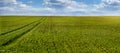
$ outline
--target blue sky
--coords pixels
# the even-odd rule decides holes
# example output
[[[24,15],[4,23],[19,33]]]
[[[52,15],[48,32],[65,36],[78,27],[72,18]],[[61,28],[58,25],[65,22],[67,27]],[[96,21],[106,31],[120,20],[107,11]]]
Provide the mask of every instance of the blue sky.
[[[93,15],[97,16],[96,15],[100,16],[109,15],[115,15],[119,16],[120,14],[120,0],[0,0],[0,15],[47,15],[58,16],[56,15],[65,16],[81,16],[88,15],[88,16],[92,15],[95,16]]]

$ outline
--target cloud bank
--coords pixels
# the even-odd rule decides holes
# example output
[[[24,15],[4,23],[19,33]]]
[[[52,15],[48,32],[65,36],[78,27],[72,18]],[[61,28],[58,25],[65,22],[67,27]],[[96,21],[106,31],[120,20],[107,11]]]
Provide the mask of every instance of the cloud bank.
[[[34,5],[29,5],[26,3],[22,2],[23,1],[11,0],[0,0],[0,15],[55,15],[55,16],[59,15],[63,16],[61,15],[66,16],[64,15],[72,16],[76,16],[89,15],[87,16],[92,15],[120,15],[120,0],[100,0],[102,1],[97,4],[94,4],[90,5],[85,3],[81,1],[79,2],[75,0],[43,0],[42,7],[34,7]],[[31,3],[35,0],[29,0],[29,1],[28,3]]]

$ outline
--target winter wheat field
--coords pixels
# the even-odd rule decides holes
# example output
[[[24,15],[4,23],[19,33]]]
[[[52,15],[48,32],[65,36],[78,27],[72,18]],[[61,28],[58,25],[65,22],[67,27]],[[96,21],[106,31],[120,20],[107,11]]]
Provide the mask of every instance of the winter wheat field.
[[[120,17],[118,16],[0,16],[0,53],[120,53]]]

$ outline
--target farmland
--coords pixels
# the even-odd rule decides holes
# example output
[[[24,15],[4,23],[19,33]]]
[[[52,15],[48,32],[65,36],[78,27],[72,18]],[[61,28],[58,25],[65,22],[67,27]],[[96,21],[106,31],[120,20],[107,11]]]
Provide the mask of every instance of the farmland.
[[[79,17],[75,16],[0,16],[0,53],[120,53],[120,17],[116,16],[77,16]]]

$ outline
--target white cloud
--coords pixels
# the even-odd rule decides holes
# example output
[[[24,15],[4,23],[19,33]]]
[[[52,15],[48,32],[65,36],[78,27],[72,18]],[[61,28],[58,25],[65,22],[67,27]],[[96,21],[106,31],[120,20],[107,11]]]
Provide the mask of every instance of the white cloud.
[[[78,2],[74,0],[44,0],[44,6],[46,7],[41,7],[37,8],[30,6],[22,2],[19,2],[15,0],[0,0],[0,3],[4,3],[2,7],[0,5],[0,11],[4,13],[2,14],[11,14],[26,15],[119,15],[120,13],[119,14],[118,12],[120,12],[120,0],[101,0],[101,3],[99,4],[93,4],[93,6],[89,6],[89,5],[82,2]],[[33,0],[29,0],[29,3],[32,3]],[[117,13],[116,12],[117,10]]]
[[[100,9],[108,11],[112,11],[113,9],[113,11],[120,10],[120,0],[102,0],[102,2],[100,4],[94,5],[97,9]]]
[[[81,2],[77,2],[73,0],[44,0],[44,4],[45,6],[56,10],[56,12],[54,13],[59,14],[57,13],[69,14],[77,12],[77,13],[80,12],[78,13],[83,13],[84,12],[85,13],[88,6],[88,5],[85,4]]]
[[[22,3],[23,2],[18,2],[15,0],[1,0],[0,2],[3,3],[4,6],[2,7],[11,7],[16,8],[14,7],[18,8],[16,7],[23,8],[28,7],[26,8],[31,7],[27,5]]]
[[[116,3],[114,2],[120,3],[120,0],[102,0],[102,2],[105,2],[109,4]]]
[[[120,15],[119,11],[120,13],[120,0],[101,0],[101,3],[99,4],[95,4],[94,5],[93,4],[94,8],[91,12],[91,14],[104,15]]]
[[[54,10],[50,8],[34,8],[31,6],[29,6],[23,3],[24,2],[19,2],[15,0],[7,1],[9,0],[4,0],[2,1],[0,0],[0,2],[2,2],[4,6],[1,7],[0,5],[0,15],[33,15],[31,14],[35,15],[36,13],[36,15],[41,14],[46,14],[52,12],[50,13],[54,12]]]
[[[0,11],[1,11],[5,14],[9,14],[7,13],[12,14],[19,11],[20,12],[21,11],[22,13],[25,9],[29,9],[32,8],[32,7],[25,4],[21,2],[19,2],[15,0],[0,0],[0,3],[2,3],[0,7]]]

